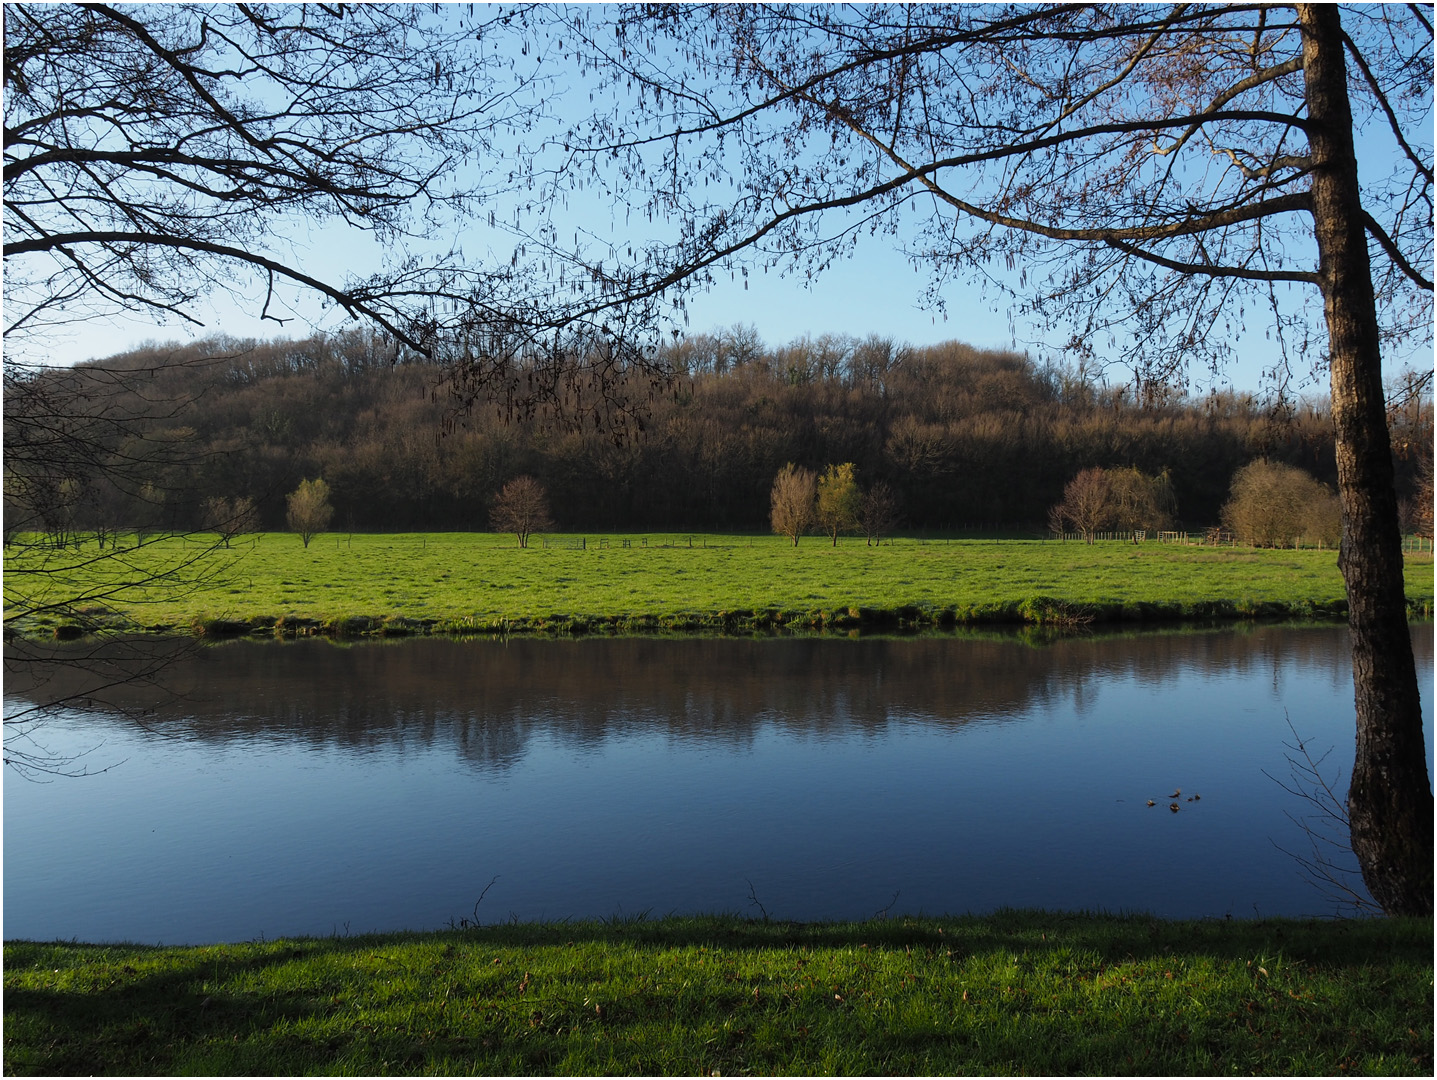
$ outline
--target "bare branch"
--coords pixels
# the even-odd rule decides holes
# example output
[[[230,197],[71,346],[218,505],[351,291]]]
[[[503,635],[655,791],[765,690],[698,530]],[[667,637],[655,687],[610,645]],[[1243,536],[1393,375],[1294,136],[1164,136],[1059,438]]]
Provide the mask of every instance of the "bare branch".
[[[1433,290],[1433,282],[1425,277],[1408,262],[1396,245],[1371,214],[1364,212],[1363,218],[1366,231],[1374,238],[1403,273],[1421,288],[1429,292]]]

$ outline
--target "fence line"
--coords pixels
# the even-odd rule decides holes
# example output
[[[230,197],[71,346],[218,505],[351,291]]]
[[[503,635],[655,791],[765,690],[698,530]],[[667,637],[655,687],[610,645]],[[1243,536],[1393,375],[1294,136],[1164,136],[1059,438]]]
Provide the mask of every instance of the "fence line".
[[[1194,546],[1238,546],[1238,540],[1232,533],[1217,529],[1210,529],[1203,533],[1161,530],[1155,534],[1158,543]],[[1269,546],[1282,549],[1333,550],[1333,546],[1320,539],[1314,540],[1304,536],[1300,536]],[[1094,532],[1093,541],[1131,543],[1144,541],[1148,536],[1145,530],[1121,532]],[[1403,551],[1431,550],[1432,542],[1429,538],[1408,537],[1403,539]],[[1057,537],[1065,542],[1072,541],[1082,542],[1088,540],[1084,534],[1066,532]]]

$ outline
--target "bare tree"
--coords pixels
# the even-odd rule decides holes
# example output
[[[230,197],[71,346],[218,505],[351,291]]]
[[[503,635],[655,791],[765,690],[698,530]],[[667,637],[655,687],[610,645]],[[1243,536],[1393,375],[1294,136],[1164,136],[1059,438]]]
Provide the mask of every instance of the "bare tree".
[[[1260,304],[1284,359],[1327,359],[1344,526],[1341,558],[1353,640],[1357,743],[1349,802],[1353,846],[1372,894],[1387,912],[1432,913],[1433,806],[1403,586],[1402,556],[1382,386],[1382,347],[1431,340],[1433,20],[1425,7],[1181,5],[952,5],[643,7],[590,13],[590,27],[564,30],[608,87],[636,86],[639,100],[614,92],[615,107],[564,140],[582,168],[556,170],[551,194],[611,166],[636,210],[682,220],[679,240],[646,248],[627,287],[641,295],[699,286],[738,261],[819,272],[862,231],[925,229],[906,249],[932,271],[934,304],[950,274],[1009,266],[1017,313],[1070,329],[1069,349],[1090,357],[1106,344],[1133,365],[1139,384],[1174,385],[1190,359],[1221,364],[1237,345],[1234,323],[1251,325]],[[1366,133],[1360,178],[1353,131]],[[735,184],[714,183],[732,169]]]
[[[276,322],[292,288],[317,294],[413,347],[426,348],[426,308],[415,287],[456,285],[439,264],[410,263],[375,277],[328,281],[296,261],[284,241],[295,220],[337,220],[388,241],[423,235],[442,213],[478,193],[458,172],[480,160],[494,126],[520,124],[525,112],[512,94],[495,94],[481,42],[492,29],[455,10],[448,19],[427,18],[422,8],[394,5],[123,6],[10,4],[5,6],[5,335],[9,346],[55,323],[137,309],[197,323],[193,303],[210,288],[258,288],[258,309]]]
[[[879,481],[870,486],[860,497],[858,512],[858,523],[865,535],[867,546],[874,546],[895,528],[898,522],[899,514],[897,497],[886,483]]]
[[[1106,470],[1094,467],[1080,471],[1065,487],[1063,499],[1053,507],[1050,515],[1058,532],[1064,532],[1069,526],[1081,534],[1087,543],[1092,544],[1096,533],[1108,524],[1111,506],[1111,482]]]
[[[225,498],[216,496],[206,500],[204,507],[204,527],[218,534],[227,548],[234,537],[257,530],[259,522],[258,511],[251,497]]]
[[[515,533],[520,548],[526,548],[531,534],[552,529],[553,523],[550,517],[546,492],[541,484],[531,476],[520,476],[508,482],[495,497],[490,517],[492,527],[497,531]]]
[[[6,536],[13,541],[35,527],[74,546],[88,512],[110,540],[113,522],[98,518],[99,501],[121,493],[141,546],[161,539],[145,510],[168,516],[166,479],[151,469],[137,486],[123,454],[156,451],[157,439],[110,438],[127,420],[95,404],[116,399],[73,392],[39,368],[57,326],[129,313],[199,325],[201,298],[220,291],[280,325],[296,297],[317,298],[381,331],[397,356],[411,350],[448,365],[443,393],[456,417],[486,401],[518,414],[549,407],[561,421],[637,427],[632,401],[667,376],[638,342],[646,304],[601,313],[563,302],[567,282],[549,280],[521,250],[489,267],[467,265],[447,240],[476,219],[496,228],[488,196],[517,186],[505,154],[494,151],[493,135],[520,130],[544,112],[539,59],[494,44],[524,12],[452,7],[442,13],[414,5],[12,4],[4,5],[4,277]],[[55,559],[6,569],[6,638],[46,612],[94,607],[94,597],[65,594],[66,565]],[[379,241],[385,256],[373,273],[331,277],[297,252],[296,240],[309,224],[365,231]],[[189,556],[159,572],[139,571],[111,544],[106,596],[167,582],[176,594],[203,571]],[[136,383],[145,371],[97,368],[85,378]],[[97,467],[64,471],[75,456]]]
[[[6,563],[3,577],[6,686],[21,689],[29,702],[5,709],[3,762],[21,775],[80,774],[93,770],[77,756],[47,744],[42,731],[57,709],[93,707],[111,701],[111,692],[126,684],[151,684],[182,645],[139,640],[130,633],[141,628],[119,610],[163,595],[173,598],[215,579],[215,567],[206,559],[216,545],[212,537],[176,546],[161,522],[166,491],[194,464],[183,440],[164,433],[184,403],[155,393],[136,396],[125,391],[126,374],[98,365],[54,370],[14,363],[7,356],[4,371],[4,460]],[[160,434],[148,435],[150,424],[159,426]]]
[[[815,523],[817,482],[815,474],[810,470],[788,463],[776,476],[770,494],[771,513],[770,518],[772,529],[776,534],[787,536],[796,547],[802,535]]]
[[[300,536],[303,546],[307,548],[313,537],[327,528],[335,511],[328,500],[329,487],[321,477],[314,480],[303,479],[297,489],[287,496],[287,522],[291,530]]]
[[[460,270],[453,259],[410,257],[405,242],[432,235],[451,210],[464,209],[484,180],[461,179],[461,168],[485,153],[492,125],[522,123],[529,103],[492,91],[482,39],[492,30],[460,13],[449,23],[412,6],[18,4],[4,6],[4,344],[6,532],[14,551],[5,573],[6,678],[37,686],[57,663],[93,675],[88,700],[118,679],[154,679],[158,652],[117,668],[113,649],[47,652],[34,640],[41,627],[84,628],[113,623],[116,603],[161,591],[175,597],[212,572],[204,557],[211,544],[164,545],[167,502],[182,450],[155,433],[153,422],[186,404],[129,392],[147,384],[155,369],[91,364],[68,373],[44,370],[50,338],[64,324],[131,313],[199,324],[196,302],[213,289],[250,301],[261,317],[280,323],[293,296],[307,292],[379,327],[401,346],[426,349],[437,328],[429,291],[469,302],[513,275]],[[388,245],[392,258],[374,276],[329,280],[296,256],[293,241],[303,222],[334,223],[369,231]],[[63,757],[35,747],[33,733],[48,709],[76,699],[68,692],[6,721],[5,761],[63,770]],[[134,529],[134,542],[116,542],[121,523]],[[73,586],[77,570],[94,588]]]

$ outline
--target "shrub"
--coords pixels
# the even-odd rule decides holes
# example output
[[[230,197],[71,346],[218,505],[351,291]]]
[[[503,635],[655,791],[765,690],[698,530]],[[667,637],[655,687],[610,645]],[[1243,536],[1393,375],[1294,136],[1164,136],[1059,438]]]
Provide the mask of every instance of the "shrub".
[[[1234,476],[1228,501],[1222,509],[1222,523],[1243,543],[1261,547],[1280,547],[1306,540],[1337,546],[1341,536],[1341,516],[1337,498],[1330,490],[1303,470],[1260,458],[1243,467]]]

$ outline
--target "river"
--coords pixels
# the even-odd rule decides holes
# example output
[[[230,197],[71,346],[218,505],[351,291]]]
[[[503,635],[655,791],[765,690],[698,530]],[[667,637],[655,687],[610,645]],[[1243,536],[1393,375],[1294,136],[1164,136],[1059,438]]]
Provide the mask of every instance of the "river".
[[[1037,640],[1019,635],[772,639],[415,640],[344,645],[321,640],[224,643],[172,664],[164,675],[173,695],[157,706],[139,690],[55,715],[32,738],[97,775],[32,782],[8,770],[4,784],[4,938],[188,943],[442,927],[451,923],[724,911],[798,920],[988,911],[1001,906],[1148,912],[1173,917],[1335,914],[1343,905],[1306,880],[1292,854],[1309,855],[1308,835],[1292,820],[1314,812],[1285,789],[1298,735],[1344,795],[1354,738],[1347,633],[1343,627],[1264,625]],[[1433,686],[1432,626],[1413,627],[1424,696]],[[6,716],[40,695],[6,678]],[[1430,696],[1423,697],[1431,752]]]

